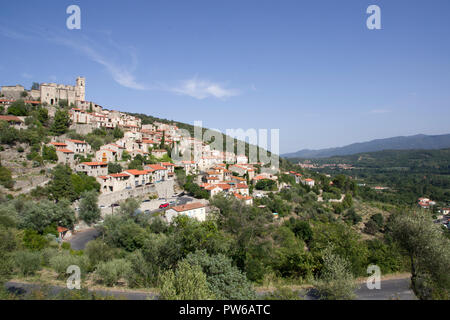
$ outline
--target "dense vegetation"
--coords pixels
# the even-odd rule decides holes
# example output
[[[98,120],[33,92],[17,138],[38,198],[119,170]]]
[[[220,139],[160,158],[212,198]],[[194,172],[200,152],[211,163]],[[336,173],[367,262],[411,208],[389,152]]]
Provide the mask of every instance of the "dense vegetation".
[[[358,183],[366,184],[366,188],[361,188],[360,195],[367,200],[373,200],[400,205],[410,205],[416,202],[418,198],[424,196],[440,202],[444,205],[450,202],[450,149],[440,150],[394,150],[335,157],[323,159],[315,159],[310,161],[319,165],[328,164],[351,164],[355,169],[349,170],[325,168],[317,169],[320,173],[335,174],[342,173],[353,176]],[[391,188],[382,192],[373,190],[373,186],[382,186]]]

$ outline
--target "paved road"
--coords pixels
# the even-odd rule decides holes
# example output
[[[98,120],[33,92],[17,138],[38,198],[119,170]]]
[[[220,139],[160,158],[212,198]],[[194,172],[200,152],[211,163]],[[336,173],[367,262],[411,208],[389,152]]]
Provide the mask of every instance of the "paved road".
[[[89,290],[89,292],[94,293],[99,296],[108,297],[113,297],[117,299],[126,300],[152,300],[157,299],[157,295],[153,293],[135,292],[125,292],[117,290]],[[20,296],[38,289],[42,286],[38,284],[22,283],[10,281],[4,284],[9,292]],[[58,286],[53,286],[48,286],[48,291],[51,296],[56,296],[64,291],[69,289]]]
[[[399,300],[417,300],[413,292],[410,288],[410,278],[404,279],[395,279],[385,280],[381,282],[381,288],[372,290],[368,289],[365,283],[361,285],[361,288],[356,291],[358,301],[359,300],[392,300],[390,299]]]
[[[95,239],[97,237],[98,237],[99,233],[97,230],[92,228],[93,229],[87,229],[76,233],[72,235],[72,237],[67,241],[71,244],[71,248],[75,250],[83,250],[88,242]]]
[[[409,278],[405,279],[400,279],[382,280],[380,289],[369,290],[364,282],[361,288],[356,291],[357,300],[390,300],[394,299],[401,300],[417,300],[413,293],[409,288]],[[94,292],[99,295],[106,296],[112,296],[118,299],[133,300],[153,300],[158,298],[155,293],[133,292],[126,292],[115,290],[89,290],[90,292]],[[8,291],[21,295],[39,288],[39,284],[33,284],[13,282],[7,282],[5,285]],[[58,286],[51,286],[49,287],[51,295],[56,295],[66,289]],[[318,299],[310,292],[303,298],[306,300],[313,300]]]

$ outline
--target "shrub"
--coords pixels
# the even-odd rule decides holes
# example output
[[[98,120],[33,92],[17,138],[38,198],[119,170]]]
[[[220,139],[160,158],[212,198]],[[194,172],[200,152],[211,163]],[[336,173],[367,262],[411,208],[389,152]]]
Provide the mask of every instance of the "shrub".
[[[85,248],[84,253],[89,260],[91,268],[95,268],[100,262],[105,262],[112,259],[114,255],[112,249],[108,245],[101,241],[102,240],[96,239],[98,240],[93,240],[88,242]]]
[[[15,265],[18,269],[19,274],[23,276],[33,275],[36,271],[40,270],[41,266],[41,258],[40,253],[36,252],[22,251],[18,251],[14,253],[14,261]]]
[[[319,280],[315,282],[315,286],[321,299],[334,300],[349,300],[354,298],[354,291],[357,287],[350,269],[350,263],[345,259],[340,256],[335,254],[332,247],[328,247],[324,252],[323,260],[324,260],[323,268]]]
[[[81,256],[73,255],[66,251],[64,251],[55,256],[50,259],[50,267],[55,270],[58,274],[58,278],[63,278],[66,274],[67,268],[72,265],[76,265],[80,268],[82,272],[81,274],[84,275],[84,271],[86,271],[88,264],[88,260],[85,256]]]
[[[188,263],[189,262],[182,260],[175,271],[169,270],[163,273],[160,277],[160,298],[163,300],[203,300],[214,299],[215,297],[208,287],[206,276],[202,271],[200,265],[193,266]]]
[[[124,259],[115,259],[113,260],[99,263],[96,270],[95,275],[96,273],[97,280],[99,280],[103,283],[108,286],[112,286],[118,283],[119,280],[129,273],[131,266],[130,262]]]
[[[51,258],[57,255],[58,255],[58,251],[56,248],[52,248],[48,247],[50,248],[46,248],[41,251],[40,250],[41,255],[41,259],[42,265],[49,267]]]
[[[211,256],[207,254],[206,250],[202,250],[194,253],[190,253],[185,259],[188,264],[194,266],[196,265],[201,267],[207,278],[210,291],[215,295],[216,299],[246,300],[255,298],[256,296],[251,284],[246,277],[237,267],[232,265],[231,259],[222,254],[215,255]]]

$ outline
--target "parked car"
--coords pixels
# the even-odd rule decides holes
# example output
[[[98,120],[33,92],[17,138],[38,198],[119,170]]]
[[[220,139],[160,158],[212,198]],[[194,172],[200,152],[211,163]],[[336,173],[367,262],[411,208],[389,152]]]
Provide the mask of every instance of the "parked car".
[[[160,205],[159,208],[162,209],[160,208],[165,208],[169,207],[169,203],[164,203]]]

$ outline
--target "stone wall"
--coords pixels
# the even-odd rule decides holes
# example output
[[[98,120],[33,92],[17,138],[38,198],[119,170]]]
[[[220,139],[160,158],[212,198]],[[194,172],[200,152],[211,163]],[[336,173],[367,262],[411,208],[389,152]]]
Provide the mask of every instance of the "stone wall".
[[[120,202],[129,198],[143,197],[151,193],[157,193],[159,197],[168,197],[173,194],[174,180],[169,180],[138,188],[129,190],[127,189],[107,194],[101,194],[99,197],[99,205],[110,206],[111,204]]]
[[[74,130],[79,134],[86,135],[92,132],[96,127],[96,125],[94,124],[79,124],[73,123],[70,127],[69,129]]]

